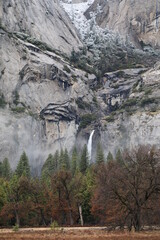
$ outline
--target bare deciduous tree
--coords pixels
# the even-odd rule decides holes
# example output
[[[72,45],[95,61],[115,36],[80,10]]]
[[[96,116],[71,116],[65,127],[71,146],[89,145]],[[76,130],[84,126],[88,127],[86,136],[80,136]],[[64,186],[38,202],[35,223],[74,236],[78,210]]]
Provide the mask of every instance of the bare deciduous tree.
[[[102,209],[102,216],[107,218],[107,222],[113,224],[113,219],[116,224],[127,224],[130,230],[134,225],[135,231],[139,231],[141,229],[142,221],[142,217],[152,206],[152,204],[159,193],[160,187],[160,168],[159,151],[154,147],[150,148],[149,146],[141,146],[136,149],[130,150],[132,151],[127,150],[123,152],[122,159],[121,163],[114,161],[101,169],[100,174],[97,174],[97,184],[95,193],[92,201],[93,205],[92,209],[94,213],[96,208],[100,215]]]

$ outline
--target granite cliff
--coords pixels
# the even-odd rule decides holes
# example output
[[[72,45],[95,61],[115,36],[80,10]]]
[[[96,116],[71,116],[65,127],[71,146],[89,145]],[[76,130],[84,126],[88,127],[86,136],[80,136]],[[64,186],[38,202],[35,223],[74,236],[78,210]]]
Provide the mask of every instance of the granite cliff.
[[[101,140],[106,154],[110,151],[115,154],[118,148],[132,147],[137,144],[159,144],[160,136],[160,111],[159,107],[160,67],[156,50],[147,55],[150,60],[146,63],[145,55],[141,54],[141,62],[137,64],[134,56],[134,63],[127,68],[123,66],[115,71],[100,74],[88,59],[92,59],[93,53],[84,47],[78,32],[67,14],[57,1],[48,0],[42,1],[2,0],[0,4],[0,131],[0,143],[1,161],[7,156],[14,168],[23,150],[25,150],[33,167],[41,166],[49,153],[54,153],[56,149],[67,148],[70,152],[75,144],[80,148],[87,142],[91,130],[95,129],[93,140],[94,150],[98,141]],[[148,1],[146,5],[146,14],[144,18],[144,9],[139,7],[134,0],[130,6],[128,0],[100,2],[96,0],[88,9],[85,14],[89,19],[89,12],[94,10],[96,3],[100,5],[103,12],[102,16],[96,15],[97,24],[101,27],[107,27],[119,32],[126,37],[129,33],[131,42],[139,47],[141,42],[146,45],[159,46],[159,28],[155,31],[154,25],[155,19],[154,4]],[[140,31],[141,25],[134,21],[139,21],[143,26],[145,21],[149,23],[145,25],[145,31]],[[128,58],[125,48],[121,53],[126,63]],[[82,1],[75,1],[79,5]],[[81,51],[81,55],[78,55],[77,51]],[[138,1],[141,6],[143,1]],[[118,54],[116,59],[121,59]],[[151,37],[152,32],[156,33]],[[74,63],[74,58],[78,63]]]
[[[119,34],[125,38],[127,38],[138,47],[151,46],[157,49],[160,45],[160,33],[159,29],[160,19],[160,0],[153,1],[147,0],[145,2],[142,0],[110,0],[106,1],[100,0],[95,0],[91,6],[87,10],[84,15],[89,19],[92,12],[96,12],[96,21],[99,26],[103,28],[107,27],[108,28],[119,33]],[[102,10],[97,13],[97,6]]]

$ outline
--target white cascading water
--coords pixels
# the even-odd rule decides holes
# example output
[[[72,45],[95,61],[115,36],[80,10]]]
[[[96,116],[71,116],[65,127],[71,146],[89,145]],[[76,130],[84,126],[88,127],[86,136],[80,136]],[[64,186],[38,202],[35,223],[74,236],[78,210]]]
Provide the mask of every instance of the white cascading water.
[[[92,141],[93,135],[95,130],[93,130],[90,135],[87,146],[88,154],[89,159],[89,163],[91,163],[92,153]]]

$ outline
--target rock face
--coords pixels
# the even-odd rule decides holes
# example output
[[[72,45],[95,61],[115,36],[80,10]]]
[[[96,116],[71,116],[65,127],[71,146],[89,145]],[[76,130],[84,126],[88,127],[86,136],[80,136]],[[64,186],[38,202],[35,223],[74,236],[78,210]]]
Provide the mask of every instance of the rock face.
[[[60,37],[52,24],[48,24],[53,32],[51,37],[47,32],[48,27],[45,28],[46,34],[40,24],[40,28],[37,36],[33,28],[29,34],[34,34],[29,38],[23,33],[19,25],[16,27],[17,16],[21,13],[20,8],[14,18],[10,15],[17,3],[17,8],[25,7],[25,14],[29,14],[27,9],[31,7],[26,1],[21,2],[22,4],[18,4],[18,1],[3,1],[3,14],[2,25],[0,31],[0,126],[1,130],[0,143],[0,149],[1,155],[0,160],[4,160],[4,157],[8,157],[13,168],[24,150],[29,157],[32,167],[41,166],[49,153],[54,153],[57,148],[66,147],[70,151],[75,143],[78,126],[77,123],[77,116],[78,108],[75,100],[80,96],[87,102],[91,101],[93,93],[85,83],[87,80],[85,72],[69,65],[62,53],[57,50],[62,42]],[[72,44],[69,46],[63,41],[64,52],[71,51],[71,48],[75,46],[78,47],[80,42],[77,37],[75,39],[72,34],[66,32]],[[47,0],[45,4],[53,4],[51,12],[57,6],[55,2]],[[28,21],[25,21],[25,29],[31,30]],[[61,19],[62,24],[59,28],[59,32],[63,33],[63,19]],[[54,13],[54,17],[60,24],[60,19]],[[39,40],[35,41],[33,36],[38,38],[40,35],[42,41]],[[37,8],[37,1],[35,7],[32,0],[33,8]],[[40,5],[43,9],[43,4],[39,2]],[[13,23],[8,22],[13,18]],[[96,77],[91,75],[91,80]],[[58,42],[54,42],[57,36]],[[52,43],[51,47],[47,46]],[[33,24],[38,24],[38,21]],[[49,18],[46,22],[51,20]],[[75,31],[73,27],[72,31]]]
[[[146,112],[138,112],[130,116],[124,116],[122,113],[116,121],[115,119],[114,123],[108,123],[103,131],[101,131],[101,135],[102,143],[105,148],[106,154],[110,151],[115,155],[118,149],[132,148],[140,144],[144,144],[159,145],[158,143],[160,140],[160,112],[154,113]]]
[[[36,174],[38,174],[38,168],[42,166],[42,161],[48,153],[48,149],[46,147],[46,142],[44,136],[43,124],[35,118],[27,114],[17,113],[16,114],[9,110],[5,109],[6,110],[0,109],[0,128],[1,134],[0,139],[1,143],[0,146],[1,158],[1,162],[7,156],[13,169],[15,168],[19,159],[19,158],[23,151],[26,151],[29,157],[31,166],[37,170]]]
[[[104,87],[97,92],[97,98],[101,106],[101,110],[105,116],[100,118],[101,126],[98,130],[97,128],[97,134],[99,134],[106,153],[107,154],[110,150],[114,155],[118,149],[132,148],[139,144],[144,144],[159,145],[160,137],[160,109],[159,105],[160,101],[159,95],[160,93],[159,86],[160,76],[159,63],[153,68],[148,70],[146,69],[129,69],[106,74],[104,78]]]
[[[20,1],[0,1],[0,126],[0,160],[7,156],[14,168],[22,152],[26,151],[33,168],[41,167],[48,154],[65,147],[70,151],[76,143],[81,148],[87,141],[92,130],[96,129],[93,138],[93,148],[95,153],[97,141],[101,140],[106,154],[110,151],[114,154],[118,148],[122,149],[143,143],[160,144],[160,112],[159,103],[160,89],[159,85],[160,75],[160,66],[159,62],[154,68],[146,68],[142,66],[138,68],[119,70],[104,74],[101,87],[97,83],[97,79],[94,74],[90,74],[73,66],[66,55],[70,53],[72,48],[78,49],[81,43],[73,26],[68,17],[59,6],[56,1],[47,0],[43,1],[30,0]],[[142,10],[135,1],[130,2],[138,10],[132,13],[128,5],[129,1],[118,1],[98,2],[108,10],[106,15],[97,16],[97,22],[104,28],[106,23],[112,28],[119,31],[123,34],[132,36],[137,44],[142,41],[154,44],[150,35],[155,29],[151,27],[149,32],[149,24],[154,24],[154,8],[146,1],[147,15],[151,11],[153,15],[145,26],[145,31],[133,30],[133,21],[138,21],[142,24],[143,15],[139,15]],[[117,11],[119,18],[117,23],[114,15]],[[156,40],[159,45],[159,33],[157,30]],[[140,7],[143,1],[139,1]],[[90,10],[94,7],[95,2]]]
[[[112,30],[117,32],[124,38],[129,37],[130,41],[134,43],[136,46],[145,45],[151,45],[156,48],[160,46],[160,14],[159,16],[160,8],[160,0],[153,1],[147,0],[145,2],[145,4],[143,0],[110,0],[106,1],[102,0],[95,0],[94,2],[86,12],[85,15],[89,20],[91,11],[97,13],[96,20],[99,26],[103,28],[107,27]],[[96,12],[98,7],[102,8],[100,12]]]
[[[59,5],[57,0],[47,0],[43,1],[41,0],[37,2],[36,0],[31,1],[29,0],[22,1],[16,0],[2,0],[0,3],[0,19],[1,25],[6,28],[10,32],[20,32],[25,34],[40,41],[44,42],[50,46],[63,52],[68,53],[72,50],[73,46],[76,50],[77,47],[82,45],[78,37],[74,27],[70,21],[67,15]]]
[[[0,79],[1,83],[0,88],[1,101],[4,97],[6,103],[4,109],[1,104],[0,125],[2,130],[0,138],[1,144],[1,160],[6,156],[15,163],[24,149],[32,161],[34,166],[38,158],[40,166],[49,152],[53,152],[62,147],[67,147],[70,151],[75,142],[78,127],[77,122],[77,111],[76,99],[80,96],[90,102],[93,94],[82,79],[87,80],[83,71],[72,68],[65,62],[61,56],[58,56],[52,52],[44,51],[31,44],[22,41],[9,36],[4,31],[0,36],[1,50]]]

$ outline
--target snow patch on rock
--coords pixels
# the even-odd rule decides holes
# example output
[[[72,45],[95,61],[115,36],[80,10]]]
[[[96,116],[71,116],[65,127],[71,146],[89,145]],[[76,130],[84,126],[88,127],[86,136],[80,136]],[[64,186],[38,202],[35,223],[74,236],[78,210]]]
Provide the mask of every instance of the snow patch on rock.
[[[62,0],[60,2],[62,6],[67,13],[74,24],[75,26],[78,30],[83,40],[85,36],[88,28],[90,24],[90,21],[87,20],[84,14],[87,9],[91,6],[94,1],[95,0],[89,0],[85,2],[77,3],[73,3],[72,0],[65,1],[65,2]]]

